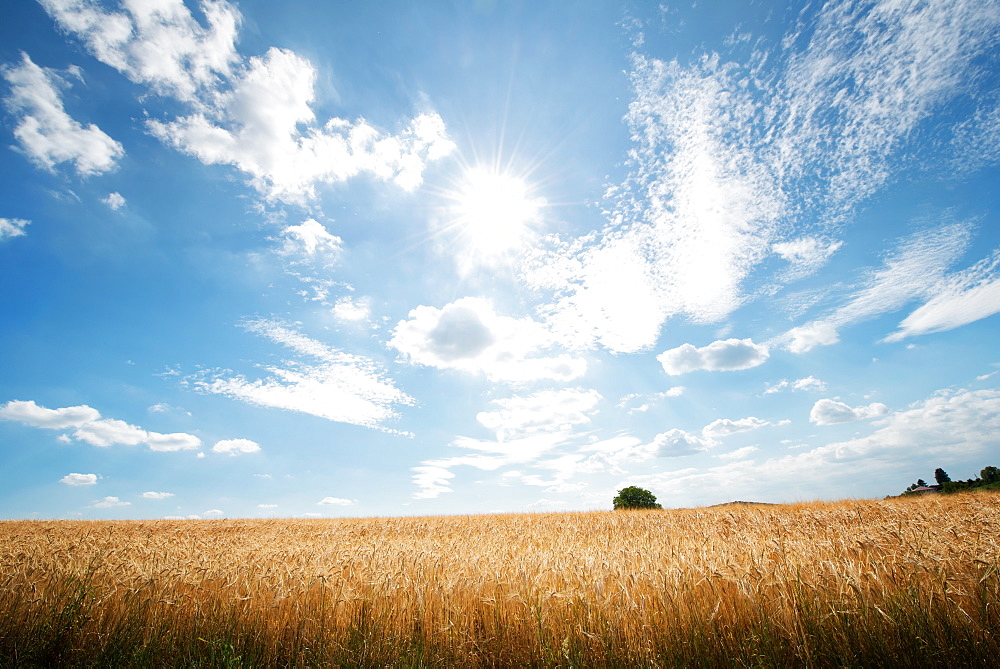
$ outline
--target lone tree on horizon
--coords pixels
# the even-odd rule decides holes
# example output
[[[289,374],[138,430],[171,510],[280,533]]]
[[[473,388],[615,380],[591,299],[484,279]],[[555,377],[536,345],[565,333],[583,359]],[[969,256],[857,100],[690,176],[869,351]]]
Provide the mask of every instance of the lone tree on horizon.
[[[656,502],[656,497],[650,491],[634,486],[629,486],[619,491],[617,496],[613,500],[613,505],[615,510],[624,509],[662,509],[662,506]]]
[[[949,475],[941,468],[937,468],[934,473],[935,479],[938,485],[942,485],[946,482],[950,482],[951,480]]]

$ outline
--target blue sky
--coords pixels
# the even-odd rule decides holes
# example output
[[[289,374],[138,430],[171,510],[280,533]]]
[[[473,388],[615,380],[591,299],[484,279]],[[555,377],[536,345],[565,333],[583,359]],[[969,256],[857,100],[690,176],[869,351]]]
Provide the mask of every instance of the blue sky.
[[[1000,3],[981,0],[798,3],[310,2],[19,0],[8,4],[0,31],[3,155],[0,172],[0,518],[89,518],[362,516],[603,509],[626,484],[649,488],[666,507],[691,507],[741,499],[773,502],[892,495],[939,467],[963,479],[1000,460],[1000,255],[998,165],[1000,161]]]

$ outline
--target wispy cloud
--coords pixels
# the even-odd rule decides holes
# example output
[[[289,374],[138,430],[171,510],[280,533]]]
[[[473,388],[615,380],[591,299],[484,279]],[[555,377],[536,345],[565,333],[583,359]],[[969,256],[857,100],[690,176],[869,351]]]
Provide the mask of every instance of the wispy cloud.
[[[224,370],[207,371],[188,378],[187,382],[201,391],[231,397],[254,405],[277,408],[309,414],[333,421],[386,430],[383,423],[397,416],[394,406],[413,404],[413,399],[397,388],[373,360],[347,353],[306,336],[291,328],[272,320],[255,320],[243,324],[247,330],[291,349],[301,358],[312,358],[315,362],[289,360],[278,366],[263,366],[270,373],[266,378],[252,380],[243,375]]]
[[[553,300],[540,311],[567,343],[581,347],[600,345],[617,352],[638,351],[653,346],[666,319],[683,316],[696,323],[718,322],[760,294],[769,294],[819,268],[842,244],[833,238],[858,205],[889,184],[901,170],[926,161],[926,144],[917,144],[924,121],[956,96],[970,94],[976,58],[997,47],[1000,10],[995,2],[952,0],[931,4],[883,1],[870,3],[834,2],[802,9],[803,19],[774,46],[761,39],[750,55],[707,53],[688,65],[634,54],[630,73],[634,94],[627,120],[632,133],[631,170],[622,185],[609,191],[608,226],[600,232],[569,240],[550,237],[524,268],[527,284],[550,293]],[[790,346],[798,351],[837,341],[836,328],[888,307],[892,298],[905,302],[915,295],[873,290],[830,322],[811,323],[795,333]],[[996,122],[978,112],[953,122],[977,138]],[[791,263],[770,276],[763,276],[764,261],[774,253]],[[976,99],[972,107],[995,105],[995,99]]]
[[[10,94],[5,100],[8,109],[19,118],[13,133],[21,150],[41,167],[51,170],[59,163],[70,162],[81,175],[99,174],[113,169],[117,161],[124,153],[123,147],[94,124],[83,125],[74,119],[65,111],[59,89],[67,83],[56,71],[37,66],[27,54],[23,54],[20,65],[0,67],[0,72],[10,85]]]
[[[940,294],[944,286],[956,286],[962,281],[948,279],[948,271],[967,250],[974,228],[971,222],[948,224],[914,233],[898,242],[896,248],[885,259],[881,267],[870,271],[861,283],[853,289],[844,302],[826,316],[790,330],[776,339],[774,343],[783,345],[794,353],[804,353],[819,345],[829,345],[839,342],[838,328],[872,319],[883,314],[897,311],[916,300]]]
[[[589,424],[602,398],[597,391],[577,388],[545,391],[493,400],[494,409],[477,413],[477,421],[496,435],[494,439],[478,439],[462,436],[456,437],[449,446],[466,451],[463,455],[428,460],[413,468],[413,480],[417,490],[413,496],[418,499],[430,499],[451,491],[451,480],[455,478],[454,468],[464,466],[486,471],[494,471],[513,465],[534,467],[556,471],[555,478],[545,483],[546,486],[561,485],[575,472],[584,456],[574,453],[562,458],[550,458],[551,454],[561,448],[579,449],[587,441],[578,429]],[[538,476],[517,471],[516,478],[530,485],[540,484]],[[593,450],[597,446],[588,443],[587,448]]]

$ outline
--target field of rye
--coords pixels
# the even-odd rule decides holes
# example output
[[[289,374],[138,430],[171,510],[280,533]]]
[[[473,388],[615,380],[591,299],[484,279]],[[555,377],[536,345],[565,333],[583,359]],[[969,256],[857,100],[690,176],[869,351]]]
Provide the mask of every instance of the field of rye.
[[[5,521],[0,524],[0,665],[7,666],[770,666],[995,666],[1000,648],[1000,494],[981,493],[880,500],[680,510],[324,520]]]

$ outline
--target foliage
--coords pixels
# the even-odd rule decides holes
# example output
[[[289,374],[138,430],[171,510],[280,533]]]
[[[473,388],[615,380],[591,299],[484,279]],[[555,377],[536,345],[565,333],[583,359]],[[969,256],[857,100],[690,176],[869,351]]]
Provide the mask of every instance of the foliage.
[[[617,496],[613,500],[613,506],[615,510],[626,509],[662,509],[661,505],[657,503],[655,495],[649,491],[635,486],[629,486],[619,491]]]
[[[935,478],[941,492],[950,494],[964,491],[977,490],[1000,490],[1000,468],[993,466],[987,466],[981,470],[979,478],[953,481],[947,473],[941,468],[935,469]],[[903,495],[913,494],[914,489],[926,484],[920,478],[916,483],[912,484],[904,491]]]

